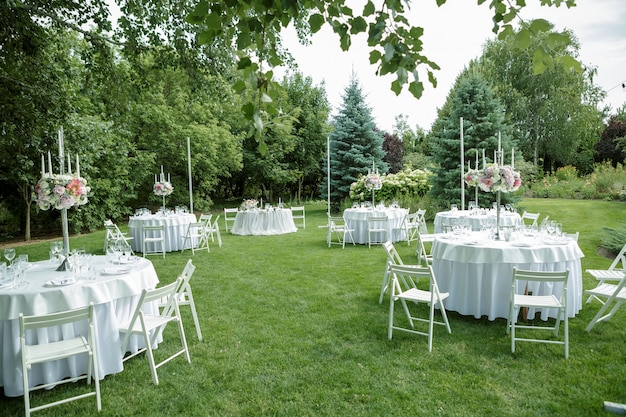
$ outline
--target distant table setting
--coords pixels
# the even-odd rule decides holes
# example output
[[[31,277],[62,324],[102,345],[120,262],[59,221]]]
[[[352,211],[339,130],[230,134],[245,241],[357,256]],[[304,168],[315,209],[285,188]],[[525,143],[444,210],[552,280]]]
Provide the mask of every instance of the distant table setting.
[[[165,233],[165,252],[179,251],[183,249],[183,239],[187,231],[189,224],[197,221],[195,214],[178,211],[164,211],[162,210],[157,213],[143,212],[139,212],[135,215],[129,218],[129,235],[134,238],[130,240],[131,248],[136,252],[142,252],[143,238],[143,226],[156,226],[163,225]],[[156,243],[149,243],[147,250],[152,252],[156,251],[160,251],[160,247],[150,247],[150,245],[156,246]]]
[[[440,291],[450,293],[445,304],[446,309],[479,318],[486,315],[489,320],[508,317],[509,300],[512,281],[513,268],[542,271],[553,271],[569,269],[568,294],[568,317],[574,317],[582,307],[582,276],[581,259],[584,255],[578,245],[576,240],[566,237],[547,236],[542,234],[527,235],[522,232],[514,232],[510,236],[510,240],[495,240],[489,236],[489,232],[467,232],[463,233],[444,233],[437,236],[432,246],[433,270],[437,279]],[[536,295],[548,295],[556,292],[556,288],[536,285],[528,288],[516,288],[516,292],[522,294],[527,290]],[[542,310],[540,316],[542,320],[555,316],[553,311]]]
[[[484,209],[464,210],[456,210],[445,211],[436,213],[434,221],[434,229],[435,233],[441,233],[452,228],[460,221],[466,223],[475,231],[480,231],[493,222],[495,226],[496,216],[496,211]],[[502,210],[500,214],[500,227],[512,227],[521,221],[521,216],[515,212]]]
[[[245,210],[238,210],[235,220],[231,228],[231,233],[237,235],[274,235],[292,233],[297,232],[297,228],[294,222],[291,210],[287,208],[278,208],[269,206],[266,208],[252,208]]]
[[[0,281],[0,384],[6,396],[14,397],[23,395],[18,318],[19,314],[38,315],[82,307],[94,302],[99,371],[100,378],[123,371],[121,344],[118,328],[119,323],[130,319],[142,290],[156,287],[159,280],[151,261],[138,257],[117,258],[111,255],[103,256],[85,255],[78,272],[66,271],[56,271],[60,261],[29,262],[24,268],[19,280]],[[30,381],[32,385],[53,382],[85,373],[87,368],[86,358],[78,358],[33,366]],[[87,329],[79,324],[70,329],[61,327],[40,330],[26,335],[30,342],[45,338],[51,341],[86,333]],[[142,340],[133,337],[128,350],[133,352],[143,346]]]
[[[386,216],[388,219],[388,226],[387,235],[392,242],[402,241],[406,239],[406,233],[402,227],[405,217],[408,213],[408,209],[396,207],[387,207],[380,205],[376,207],[355,207],[344,210],[343,216],[348,227],[353,230],[351,235],[354,239],[354,243],[363,244],[368,244],[368,218],[373,217]],[[376,237],[379,241],[381,237]]]

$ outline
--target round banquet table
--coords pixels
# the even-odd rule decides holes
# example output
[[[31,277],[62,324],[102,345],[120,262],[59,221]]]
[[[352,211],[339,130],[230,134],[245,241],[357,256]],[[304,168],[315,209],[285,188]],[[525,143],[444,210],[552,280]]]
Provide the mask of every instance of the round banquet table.
[[[436,237],[431,250],[433,258],[433,270],[441,292],[450,292],[445,302],[445,309],[476,317],[487,316],[489,320],[508,317],[510,293],[512,282],[513,268],[542,271],[562,271],[566,269],[570,271],[567,288],[568,317],[573,317],[582,309],[582,276],[581,259],[584,255],[574,239],[549,240],[538,237],[522,237],[511,242],[490,240],[484,232],[472,232],[468,235],[442,234]],[[560,288],[547,284],[530,283],[528,289],[537,295],[547,295],[560,292]],[[556,310],[548,311],[542,308],[540,316],[542,320],[556,316]],[[525,283],[518,282],[517,293],[523,294],[526,289]],[[533,316],[535,312],[531,308],[528,315]]]
[[[374,217],[384,216],[388,216],[388,226],[387,235],[392,242],[402,241],[406,239],[406,233],[402,226],[405,218],[408,213],[408,209],[398,208],[351,208],[344,210],[343,215],[344,219],[349,228],[353,230],[352,235],[355,243],[364,244],[368,244],[368,228],[367,221],[369,217],[376,216]],[[383,236],[376,236],[373,234],[374,239],[380,240]]]
[[[190,213],[174,213],[166,215],[157,213],[148,215],[134,216],[130,217],[129,222],[129,233],[133,238],[130,242],[132,250],[139,253],[143,251],[143,226],[153,226],[164,225],[165,235],[165,252],[179,251],[183,249],[183,239],[186,235],[189,224],[197,221],[196,216]],[[160,243],[149,243],[147,249],[149,252],[160,251]]]
[[[294,223],[292,213],[290,209],[269,208],[271,209],[255,209],[238,211],[234,222],[231,228],[231,233],[237,235],[271,235],[292,233],[297,232],[297,228]]]
[[[19,334],[19,313],[26,315],[40,315],[87,306],[93,301],[97,343],[99,378],[123,371],[119,324],[130,320],[143,289],[154,288],[159,281],[151,261],[135,257],[125,265],[115,265],[108,262],[106,256],[95,256],[92,263],[95,273],[95,280],[78,279],[71,285],[52,286],[50,281],[61,281],[67,278],[73,278],[72,273],[54,271],[59,264],[48,261],[30,263],[25,275],[27,286],[19,287],[0,288],[0,387],[4,387],[4,395],[11,397],[23,396],[21,353]],[[87,370],[87,357],[76,357],[32,366],[29,380],[31,387],[44,383],[49,383],[85,374]],[[27,343],[34,343],[38,340],[54,341],[80,334],[87,336],[87,326],[83,323],[77,323],[71,328],[56,326],[27,334]],[[133,336],[129,344],[128,351],[135,352],[144,346],[141,338]],[[151,312],[156,312],[159,305],[153,304]]]
[[[439,212],[435,215],[434,224],[434,229],[435,233],[441,233],[452,226],[457,220],[462,219],[469,224],[473,231],[481,231],[483,224],[489,221],[495,222],[496,212],[493,210],[484,210],[478,213],[472,213],[468,210],[451,210],[449,211]],[[513,212],[509,212],[502,210],[500,214],[500,227],[512,227],[521,220],[521,216],[517,213]]]

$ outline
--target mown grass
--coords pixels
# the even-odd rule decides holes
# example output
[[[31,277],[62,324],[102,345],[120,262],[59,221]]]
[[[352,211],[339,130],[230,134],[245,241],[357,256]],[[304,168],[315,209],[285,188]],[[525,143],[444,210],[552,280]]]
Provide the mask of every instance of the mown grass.
[[[452,334],[436,328],[433,351],[429,354],[424,337],[396,332],[392,341],[387,340],[388,297],[381,306],[377,302],[385,259],[383,248],[325,246],[325,204],[307,205],[307,228],[290,235],[249,237],[223,233],[224,247],[211,246],[211,253],[169,253],[165,259],[151,257],[162,283],[172,282],[191,256],[197,268],[192,283],[205,341],[198,342],[189,312],[184,311],[192,364],[178,359],[159,369],[160,385],[154,387],[146,361],[142,356],[126,362],[124,372],[108,376],[102,381],[103,409],[100,416],[424,416],[583,416],[606,415],[602,401],[626,402],[624,334],[622,324],[626,310],[587,333],[583,329],[598,309],[599,303],[588,304],[570,323],[570,358],[566,360],[559,346],[520,344],[512,355],[503,319],[491,321],[449,313]],[[604,226],[615,227],[622,221],[625,203],[582,200],[523,199],[518,209],[539,212],[561,221],[566,231],[580,231],[583,269],[606,267],[610,261],[597,253]],[[87,399],[37,413],[42,416],[95,415],[94,403]],[[71,245],[99,254],[104,236],[102,232],[71,238]],[[0,398],[0,415],[23,415],[23,398]],[[32,260],[45,259],[49,244],[40,243],[18,248],[18,253],[28,253]],[[414,262],[414,247],[401,243],[395,244],[406,263]],[[176,336],[171,328],[156,353],[176,348]],[[59,396],[65,390],[81,390],[79,384],[42,393],[47,399]],[[595,283],[585,274],[584,288],[591,288]]]

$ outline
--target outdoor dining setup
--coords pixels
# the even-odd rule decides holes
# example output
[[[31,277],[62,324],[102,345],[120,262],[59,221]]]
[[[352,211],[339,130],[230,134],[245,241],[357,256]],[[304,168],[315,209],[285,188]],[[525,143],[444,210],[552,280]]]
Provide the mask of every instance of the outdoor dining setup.
[[[195,215],[185,212],[170,213],[165,206],[165,198],[174,189],[161,171],[160,179],[155,176],[155,194],[163,197],[163,206],[156,215],[143,210],[131,219],[130,236],[124,235],[113,222],[107,221],[103,255],[91,254],[80,248],[70,249],[67,210],[88,203],[90,189],[80,173],[80,160],[77,155],[73,172],[70,156],[63,152],[63,130],[59,129],[59,172],[54,174],[50,151],[47,162],[42,154],[41,178],[35,188],[35,198],[41,210],[60,209],[63,240],[50,243],[49,260],[31,261],[25,253],[17,256],[14,247],[3,250],[10,265],[0,264],[0,384],[6,397],[23,396],[26,414],[82,398],[95,397],[96,409],[101,410],[100,380],[106,376],[123,371],[125,361],[140,353],[146,352],[154,383],[158,384],[157,367],[182,354],[188,363],[190,359],[179,306],[191,307],[199,341],[202,337],[189,283],[194,267],[190,259],[178,279],[167,285],[158,286],[160,280],[152,263],[144,257],[134,255],[133,250],[146,254],[145,240],[153,238],[138,232],[157,225],[163,228],[166,239],[160,242],[163,250],[181,250],[188,224],[195,221]],[[30,392],[84,379],[91,391],[55,401],[37,400],[32,405]],[[163,353],[153,354],[163,340],[163,331],[169,322],[179,327],[180,349],[161,360]]]

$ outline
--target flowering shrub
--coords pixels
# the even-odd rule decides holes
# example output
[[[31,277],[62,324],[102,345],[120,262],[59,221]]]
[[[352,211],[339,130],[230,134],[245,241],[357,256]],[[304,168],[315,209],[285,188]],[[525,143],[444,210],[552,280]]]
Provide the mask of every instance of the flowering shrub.
[[[173,191],[173,187],[171,183],[167,181],[159,181],[154,184],[154,194],[158,196],[166,196],[170,195]]]
[[[514,170],[511,166],[506,165],[500,166],[496,163],[487,165],[484,169],[478,170],[469,170],[465,176],[465,182],[470,186],[478,186],[482,191],[489,192],[502,192],[506,193],[516,191],[520,187],[522,182],[520,174]]]
[[[429,191],[431,186],[429,180],[433,173],[425,169],[411,169],[407,168],[395,174],[389,174],[380,176],[381,188],[376,193],[376,199],[380,201],[390,201],[396,199],[400,196],[423,196]],[[366,187],[367,176],[361,176],[357,181],[351,184],[350,189],[350,198],[354,201],[363,201],[371,199],[371,191]]]
[[[74,176],[67,174],[44,174],[35,187],[35,192],[34,199],[37,203],[40,209],[45,210],[52,208],[60,210],[82,205],[88,203],[88,194],[90,190],[84,178]]]

